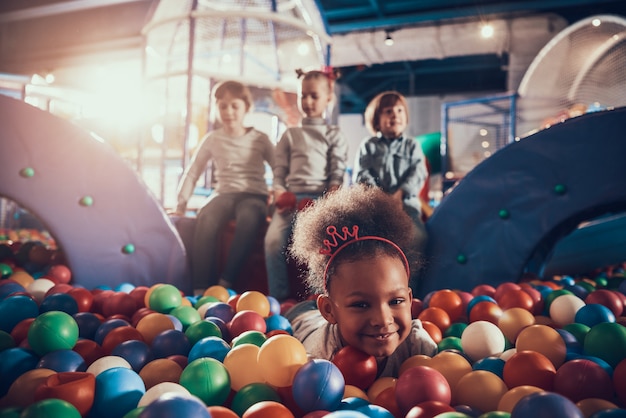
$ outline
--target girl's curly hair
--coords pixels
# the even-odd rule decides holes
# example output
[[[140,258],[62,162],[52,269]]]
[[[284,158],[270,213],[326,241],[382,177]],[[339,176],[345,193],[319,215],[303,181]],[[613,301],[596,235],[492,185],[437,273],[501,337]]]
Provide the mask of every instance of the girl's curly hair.
[[[393,242],[403,250],[412,269],[419,267],[419,254],[416,249],[417,229],[411,218],[405,213],[400,205],[379,188],[362,184],[355,184],[348,187],[343,187],[317,200],[310,206],[296,216],[292,242],[289,248],[289,255],[308,268],[306,284],[312,293],[322,293],[326,292],[337,266],[343,263],[375,257],[382,254],[393,256],[402,261],[402,257],[395,248],[387,243],[375,240],[360,241],[349,245],[336,255],[327,271],[326,284],[324,280],[324,273],[330,256],[319,252],[324,246],[323,241],[329,238],[326,231],[327,226],[334,226],[339,230],[345,226],[351,230],[354,225],[359,226],[359,236],[371,235],[385,238]]]

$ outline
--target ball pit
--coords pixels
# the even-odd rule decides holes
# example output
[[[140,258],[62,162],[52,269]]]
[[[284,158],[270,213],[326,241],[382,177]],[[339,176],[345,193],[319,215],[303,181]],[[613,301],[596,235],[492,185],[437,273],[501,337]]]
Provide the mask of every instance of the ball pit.
[[[49,277],[37,278],[24,272],[16,276],[20,283],[0,278],[0,418],[28,416],[42,418],[42,408],[68,408],[65,417],[76,413],[95,418],[114,416],[122,418],[156,417],[185,414],[185,407],[195,415],[221,418],[270,416],[304,418],[350,416],[422,418],[427,416],[499,418],[508,416],[540,418],[554,407],[580,417],[607,418],[623,412],[626,405],[626,333],[623,320],[626,281],[622,275],[608,275],[581,279],[569,277],[504,284],[496,287],[480,286],[470,292],[442,289],[412,303],[412,316],[421,318],[426,329],[438,341],[439,352],[432,357],[416,355],[403,362],[398,376],[376,378],[376,361],[350,346],[338,351],[332,361],[311,361],[301,343],[290,335],[292,331],[279,302],[259,293],[236,294],[219,286],[208,289],[202,297],[188,297],[170,285],[106,287],[88,290]],[[94,380],[91,411],[79,402],[50,393],[57,387],[70,386],[83,373]],[[414,398],[446,385],[449,398],[439,400]],[[412,375],[426,368],[434,380]],[[39,404],[47,395],[54,405]],[[47,319],[47,314],[55,314],[57,321]],[[328,385],[343,378],[343,385]],[[78,396],[79,390],[64,391]]]

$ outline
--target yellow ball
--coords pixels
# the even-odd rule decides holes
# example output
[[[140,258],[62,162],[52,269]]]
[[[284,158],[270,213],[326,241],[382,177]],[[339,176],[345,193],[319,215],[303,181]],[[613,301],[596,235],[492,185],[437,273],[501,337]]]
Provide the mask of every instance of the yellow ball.
[[[361,389],[355,386],[351,385],[345,385],[344,394],[342,399],[350,398],[351,397],[355,397],[369,401],[368,395]]]
[[[218,285],[213,285],[206,289],[204,293],[203,292],[203,296],[212,296],[218,299],[219,301],[223,302],[227,302],[230,296],[230,294],[226,288],[222,286]]]
[[[520,399],[527,395],[537,392],[541,392],[544,390],[535,386],[525,385],[521,385],[523,386],[518,386],[507,391],[501,398],[498,404],[497,410],[511,413],[513,409]]]
[[[251,310],[256,312],[263,317],[266,318],[270,315],[270,304],[268,299],[263,293],[256,291],[247,291],[242,293],[238,300],[236,304],[236,311],[239,312],[246,310]]]
[[[508,388],[502,379],[492,372],[483,370],[476,370],[467,374],[460,379],[453,390],[453,402],[456,404],[463,404],[482,411],[495,411],[502,397],[508,390]]]
[[[224,359],[223,363],[229,373],[231,381],[231,387],[234,391],[238,391],[243,387],[252,383],[263,383],[265,382],[257,361],[259,351],[260,347],[253,344],[241,344],[234,347],[229,351]]]
[[[273,335],[261,345],[257,358],[259,368],[266,382],[276,387],[287,387],[292,385],[296,373],[308,360],[306,349],[300,341],[294,337],[285,334]]]

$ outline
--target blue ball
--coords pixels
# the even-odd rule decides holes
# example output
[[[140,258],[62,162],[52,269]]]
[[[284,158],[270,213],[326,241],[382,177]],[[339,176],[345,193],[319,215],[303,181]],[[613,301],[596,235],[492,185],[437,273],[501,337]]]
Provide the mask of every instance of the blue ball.
[[[495,374],[502,379],[503,377],[503,370],[505,363],[505,361],[497,357],[485,357],[473,363],[472,368],[474,370],[483,370],[491,372]]]
[[[583,306],[576,312],[574,320],[576,323],[580,323],[588,326],[591,328],[599,323],[608,322],[614,323],[616,320],[615,316],[609,308],[601,304],[593,304],[587,304]]]
[[[160,418],[183,417],[206,418],[211,418],[211,414],[208,412],[207,408],[201,400],[195,398],[185,397],[178,394],[169,393],[161,396],[147,405],[139,414],[137,418]]]
[[[582,353],[583,349],[582,345],[571,332],[563,329],[556,329],[565,343],[566,347],[568,353],[574,353],[578,354]]]
[[[289,320],[283,316],[279,314],[275,314],[270,316],[265,319],[266,325],[266,332],[268,333],[275,330],[282,330],[287,332],[291,335],[293,334],[293,330],[291,324]]]
[[[281,313],[281,305],[279,301],[274,297],[270,295],[267,295],[267,298],[270,304],[270,311],[271,315],[276,315]]]
[[[93,340],[95,336],[96,332],[102,323],[101,319],[93,313],[89,312],[80,312],[73,315],[73,317],[78,325],[79,329],[79,338],[81,338]]]
[[[384,408],[378,405],[370,404],[358,408],[357,411],[365,413],[368,417],[373,418],[394,418],[394,416],[391,412]]]
[[[118,327],[126,326],[130,326],[130,322],[118,318],[110,319],[103,322],[97,329],[94,335],[93,340],[97,343],[102,346],[104,339],[108,334],[112,330]]]
[[[205,318],[210,317],[216,317],[222,319],[226,323],[230,322],[235,314],[235,312],[231,305],[223,302],[214,302],[208,307],[205,313]]]
[[[94,401],[90,414],[90,418],[123,418],[126,413],[136,408],[140,399],[145,393],[145,384],[139,375],[134,371],[130,369],[122,367],[116,367],[105,370],[96,376],[96,385]]]
[[[137,340],[128,340],[119,344],[112,350],[111,355],[124,358],[131,366],[134,371],[138,372],[148,363],[154,359],[154,355],[150,346],[143,341]]]
[[[570,400],[565,396],[552,392],[535,392],[521,398],[514,407],[511,413],[511,418],[552,418],[556,417],[579,418],[584,418],[582,411]]]
[[[340,404],[336,410],[355,410],[359,408],[370,404],[369,401],[359,397],[349,397],[341,400]]]
[[[0,301],[15,293],[20,292],[26,292],[26,290],[23,286],[16,282],[9,280],[0,282]]]
[[[39,308],[33,299],[24,295],[13,295],[15,296],[10,296],[0,301],[0,330],[10,333],[18,323],[25,319],[34,318],[39,315]]]
[[[497,304],[496,300],[493,298],[489,296],[485,295],[479,295],[474,297],[469,301],[467,306],[466,313],[468,316],[472,309],[476,304],[480,302],[485,301],[491,302]]]
[[[19,347],[15,347],[4,350],[0,352],[0,398],[5,395],[13,382],[20,376],[28,371],[35,369],[39,360],[39,356],[33,351]]]
[[[54,293],[56,294],[49,295],[44,298],[39,307],[39,312],[43,313],[51,311],[61,311],[66,313],[70,315],[75,315],[79,310],[78,304],[74,298],[70,295],[65,293]]]
[[[362,412],[354,410],[340,410],[332,412],[330,414],[324,415],[324,418],[368,418],[368,415],[367,415]]]
[[[37,368],[44,368],[53,370],[59,373],[62,372],[84,372],[87,368],[85,361],[81,355],[72,350],[54,350],[43,355],[37,365]]]
[[[230,350],[231,346],[221,338],[213,336],[209,336],[201,339],[194,344],[188,354],[188,363],[200,358],[207,357],[223,362],[224,359]]]
[[[125,282],[126,283],[121,283],[114,288],[115,291],[118,292],[130,293],[131,291],[135,289],[135,285]]]
[[[174,329],[172,330],[165,330],[154,337],[151,346],[155,358],[164,358],[173,355],[177,355],[188,356],[191,346],[189,339],[185,333],[179,330]]]
[[[298,406],[306,413],[317,410],[322,410],[335,411],[339,406],[343,397],[345,386],[345,380],[341,372],[336,365],[327,360],[321,359],[315,359],[309,361],[299,368],[294,377],[292,388],[293,397]]]
[[[207,316],[206,315],[205,320],[215,323],[217,325],[221,332],[222,337],[225,341],[229,341],[231,340],[231,336],[230,331],[227,324],[220,318],[212,316]]]

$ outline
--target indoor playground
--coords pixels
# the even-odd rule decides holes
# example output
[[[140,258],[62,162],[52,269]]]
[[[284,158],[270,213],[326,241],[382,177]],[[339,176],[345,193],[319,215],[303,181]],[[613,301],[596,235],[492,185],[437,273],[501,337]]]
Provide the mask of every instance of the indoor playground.
[[[225,2],[203,1],[160,1],[142,30],[145,46],[143,87],[163,119],[160,141],[142,141],[123,150],[80,124],[26,101],[23,93],[0,94],[0,418],[240,418],[603,418],[626,417],[626,81],[626,18],[610,14],[585,17],[559,30],[532,58],[516,90],[442,102],[440,131],[416,136],[429,163],[431,213],[424,222],[429,236],[417,282],[412,285],[411,311],[438,346],[435,356],[415,355],[403,363],[398,377],[378,377],[377,359],[349,345],[338,350],[332,360],[311,359],[284,314],[298,302],[316,299],[302,284],[304,268],[291,262],[292,298],[280,302],[268,294],[261,235],[234,289],[212,285],[200,295],[193,295],[187,252],[195,223],[194,212],[182,217],[170,214],[176,181],[199,137],[209,130],[210,92],[216,81],[231,78],[252,84],[257,112],[252,120],[277,138],[286,127],[298,124],[295,67],[329,65],[331,37],[313,2],[271,1],[269,10],[259,6],[229,10]],[[196,190],[198,202],[211,192],[210,172]],[[232,221],[221,236],[223,247],[228,248],[234,225]],[[167,142],[172,132],[186,140]]]

